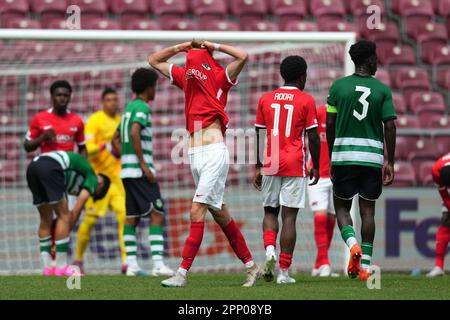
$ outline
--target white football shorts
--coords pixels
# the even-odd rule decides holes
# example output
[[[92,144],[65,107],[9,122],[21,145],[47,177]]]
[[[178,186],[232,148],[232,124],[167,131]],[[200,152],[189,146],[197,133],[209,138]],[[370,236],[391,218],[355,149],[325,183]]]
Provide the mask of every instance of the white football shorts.
[[[329,213],[335,214],[333,199],[333,186],[330,178],[320,178],[317,184],[312,186],[307,186],[309,205],[313,212],[326,210],[328,214]]]
[[[218,210],[222,209],[224,193],[229,167],[229,152],[226,146],[223,142],[208,145],[190,148],[189,148],[188,152],[191,170],[196,187],[196,191],[193,200],[193,202],[203,203],[208,205],[208,207],[214,210]]]
[[[275,207],[282,206],[293,208],[304,208],[305,206],[306,188],[307,178],[301,177],[272,176],[263,176],[262,181],[263,206]]]

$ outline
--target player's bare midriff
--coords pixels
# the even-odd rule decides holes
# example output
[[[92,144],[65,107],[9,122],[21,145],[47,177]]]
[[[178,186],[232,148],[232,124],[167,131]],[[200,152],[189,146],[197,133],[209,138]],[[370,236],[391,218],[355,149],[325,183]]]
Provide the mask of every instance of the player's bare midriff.
[[[189,147],[194,147],[203,146],[216,143],[222,142],[224,140],[220,121],[216,120],[215,122],[208,126],[192,133],[190,139]]]

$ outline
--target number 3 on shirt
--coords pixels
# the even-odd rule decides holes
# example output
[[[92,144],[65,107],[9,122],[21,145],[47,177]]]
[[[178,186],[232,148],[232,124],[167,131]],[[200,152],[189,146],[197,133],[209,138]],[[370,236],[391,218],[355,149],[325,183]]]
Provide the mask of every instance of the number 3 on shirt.
[[[281,105],[277,103],[272,103],[270,107],[275,109],[274,119],[274,123],[272,132],[273,136],[278,136],[279,130],[280,113]],[[288,110],[288,115],[287,115],[285,131],[285,136],[288,137],[290,136],[292,120],[293,110],[294,112],[294,106],[289,104],[286,104],[282,107],[287,110]]]
[[[355,89],[356,92],[364,92],[361,96],[358,101],[363,105],[362,113],[361,114],[359,113],[355,110],[353,110],[353,116],[355,116],[358,120],[362,120],[367,116],[369,104],[367,100],[366,99],[368,98],[371,93],[371,89],[363,86],[356,86]]]

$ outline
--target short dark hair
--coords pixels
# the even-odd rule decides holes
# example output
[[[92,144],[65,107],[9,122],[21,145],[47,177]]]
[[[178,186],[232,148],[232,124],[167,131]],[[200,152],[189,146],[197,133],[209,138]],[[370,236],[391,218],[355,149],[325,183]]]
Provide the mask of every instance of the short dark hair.
[[[441,171],[440,176],[440,180],[441,184],[445,186],[450,187],[450,166],[444,166]]]
[[[289,56],[285,58],[282,62],[280,66],[280,71],[281,75],[285,82],[293,82],[298,81],[301,76],[306,74],[307,68],[307,64],[304,58],[300,56],[297,55],[293,56]]]
[[[103,101],[103,99],[104,99],[106,95],[111,94],[117,94],[117,90],[113,88],[110,87],[106,87],[103,91],[101,96]]]
[[[362,64],[366,62],[370,57],[375,56],[376,56],[376,45],[374,42],[366,40],[361,40],[351,46],[349,52],[350,55],[352,60],[357,66]]]
[[[65,88],[69,90],[70,94],[72,93],[72,87],[68,81],[64,80],[58,80],[54,82],[53,82],[50,88],[50,93],[52,96],[56,89],[61,88]]]
[[[155,85],[158,78],[158,74],[153,70],[148,68],[139,68],[132,73],[131,85],[132,91],[136,94],[140,94],[144,92],[146,89]]]

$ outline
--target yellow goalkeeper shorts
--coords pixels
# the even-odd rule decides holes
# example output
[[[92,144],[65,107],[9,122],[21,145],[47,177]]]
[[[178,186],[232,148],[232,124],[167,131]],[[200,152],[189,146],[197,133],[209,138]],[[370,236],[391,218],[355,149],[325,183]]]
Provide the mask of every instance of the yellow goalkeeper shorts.
[[[100,218],[105,217],[106,213],[110,210],[117,214],[118,213],[123,213],[126,211],[125,206],[125,192],[123,186],[121,182],[111,182],[110,187],[107,193],[103,199],[98,200],[94,202],[91,196],[85,205],[86,215],[94,216]]]

